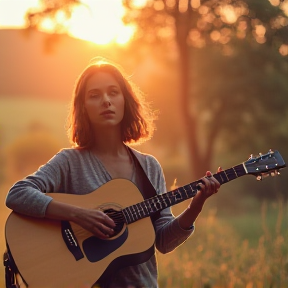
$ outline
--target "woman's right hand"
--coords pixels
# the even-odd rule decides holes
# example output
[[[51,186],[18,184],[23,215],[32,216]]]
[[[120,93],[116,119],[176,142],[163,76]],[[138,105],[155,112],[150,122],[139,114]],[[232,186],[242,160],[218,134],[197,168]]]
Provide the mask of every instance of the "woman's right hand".
[[[77,207],[74,212],[72,216],[72,221],[93,234],[97,237],[101,239],[106,239],[112,236],[114,232],[113,228],[116,226],[114,222],[110,217],[100,210],[94,209],[86,209]]]
[[[106,239],[110,237],[114,234],[115,223],[110,217],[100,210],[94,209],[88,209],[59,202],[53,199],[47,207],[45,217],[51,219],[68,221],[72,221],[93,234],[97,237],[101,239]]]

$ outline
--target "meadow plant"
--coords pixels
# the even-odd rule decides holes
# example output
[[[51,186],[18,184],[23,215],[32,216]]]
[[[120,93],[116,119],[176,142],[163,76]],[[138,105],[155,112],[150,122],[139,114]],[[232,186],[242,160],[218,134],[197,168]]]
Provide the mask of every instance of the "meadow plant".
[[[206,218],[202,217],[198,219],[194,235],[174,251],[166,255],[158,254],[159,276],[159,284],[161,288],[172,288],[176,287],[187,288],[280,288],[288,288],[288,238],[287,223],[283,223],[283,215],[288,216],[288,215],[283,213],[283,204],[280,200],[278,204],[278,217],[273,229],[268,229],[265,216],[267,209],[267,203],[262,204],[262,222],[263,234],[259,237],[257,245],[252,246],[247,239],[241,239],[240,234],[235,227],[216,217],[216,211],[211,211]]]

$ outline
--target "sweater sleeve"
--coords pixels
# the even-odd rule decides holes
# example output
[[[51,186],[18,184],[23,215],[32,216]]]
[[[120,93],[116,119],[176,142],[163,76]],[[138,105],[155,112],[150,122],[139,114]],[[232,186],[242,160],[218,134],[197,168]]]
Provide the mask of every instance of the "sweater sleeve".
[[[172,251],[179,246],[184,243],[193,232],[194,230],[194,224],[189,230],[185,230],[180,227],[177,217],[174,216],[171,211],[171,207],[161,210],[160,217],[155,221],[154,225],[156,232],[156,247],[159,252],[164,253],[168,253]],[[157,160],[156,161],[157,173],[158,177],[157,181],[158,185],[157,184],[158,189],[156,190],[157,194],[161,194],[166,193],[166,184],[162,168],[161,167]]]
[[[180,245],[184,243],[193,232],[194,230],[194,226],[193,224],[189,230],[185,230],[180,227],[177,217],[174,216],[171,211],[170,207],[161,211],[160,216],[153,224],[155,229],[156,235],[156,242],[155,244],[158,251],[162,253],[168,253],[172,251]],[[140,162],[148,177],[155,189],[157,194],[159,195],[167,192],[166,188],[166,184],[164,174],[161,166],[157,159],[153,156],[145,154],[138,153],[134,151],[134,152]]]
[[[39,168],[36,172],[17,182],[10,189],[6,198],[6,206],[14,211],[25,215],[37,217],[44,217],[46,209],[52,198],[44,193],[49,192],[54,192],[59,191],[61,184],[61,180],[65,173],[69,168],[69,166],[63,153],[59,152],[50,160],[44,165]]]

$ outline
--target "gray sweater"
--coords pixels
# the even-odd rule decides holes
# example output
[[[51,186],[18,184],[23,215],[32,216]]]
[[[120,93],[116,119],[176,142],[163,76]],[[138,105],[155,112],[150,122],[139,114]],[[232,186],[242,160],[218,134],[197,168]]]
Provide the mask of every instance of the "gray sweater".
[[[36,217],[45,217],[45,211],[52,198],[43,193],[52,192],[78,194],[86,194],[95,190],[112,179],[108,172],[96,156],[88,150],[68,149],[63,149],[58,153],[49,161],[33,174],[14,184],[7,195],[6,204],[10,209],[23,214]],[[172,214],[170,208],[161,211],[159,218],[153,222],[156,234],[155,246],[159,252],[164,253],[170,252],[185,241],[191,234],[194,229],[193,225],[190,230],[184,230],[179,226],[178,221]],[[113,276],[109,287],[127,287],[129,286],[153,288],[158,287],[157,280],[157,267],[155,254],[147,262],[134,266],[129,266],[121,269]],[[153,156],[141,153],[133,149],[131,149],[158,194],[166,192],[166,186],[162,169],[159,163]]]

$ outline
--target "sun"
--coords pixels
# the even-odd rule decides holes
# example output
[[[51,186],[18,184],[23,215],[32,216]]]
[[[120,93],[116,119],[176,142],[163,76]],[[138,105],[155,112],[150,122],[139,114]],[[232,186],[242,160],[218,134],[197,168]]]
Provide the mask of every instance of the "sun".
[[[68,33],[72,36],[90,41],[99,44],[107,44],[113,42],[120,44],[125,44],[130,40],[134,32],[134,27],[131,25],[127,26],[122,22],[122,18],[125,12],[124,8],[122,5],[122,1],[108,0],[87,0],[82,2],[87,5],[82,5],[75,8],[68,23]]]
[[[39,27],[39,30],[50,33],[54,31],[56,22],[60,23],[65,27],[66,31],[70,36],[93,42],[100,45],[104,45],[112,43],[116,43],[122,45],[126,44],[133,36],[135,29],[134,25],[126,25],[122,22],[122,18],[125,12],[125,9],[122,4],[122,0],[83,0],[79,1],[82,5],[75,6],[71,12],[71,18],[67,20],[64,14],[60,12],[56,14],[56,20],[49,18],[43,19]],[[25,15],[30,8],[36,11],[41,8],[41,0],[0,0],[0,28],[25,28]],[[17,6],[18,13],[15,13],[15,2],[22,4]],[[9,17],[4,16],[9,14]]]

